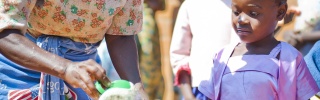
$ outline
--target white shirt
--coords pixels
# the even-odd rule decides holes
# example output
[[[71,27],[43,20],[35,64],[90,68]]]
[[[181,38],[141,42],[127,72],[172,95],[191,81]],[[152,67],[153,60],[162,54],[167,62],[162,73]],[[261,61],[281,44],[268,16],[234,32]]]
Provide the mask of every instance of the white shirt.
[[[232,12],[230,7],[231,5],[231,0],[186,0],[180,7],[176,22],[174,29],[173,34],[170,50],[170,59],[173,70],[175,75],[179,69],[181,65],[188,63],[191,70],[192,84],[193,87],[197,87],[203,79],[208,79],[210,75],[210,71],[213,66],[213,58],[215,53],[220,49],[226,45],[230,43],[231,40],[239,40],[234,31],[232,27],[232,22],[231,17]]]

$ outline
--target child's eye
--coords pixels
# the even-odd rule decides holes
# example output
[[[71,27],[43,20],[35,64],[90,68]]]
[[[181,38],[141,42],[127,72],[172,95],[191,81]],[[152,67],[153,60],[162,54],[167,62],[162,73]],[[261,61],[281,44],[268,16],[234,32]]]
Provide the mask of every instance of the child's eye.
[[[258,16],[260,14],[257,12],[250,12],[250,15],[253,16]]]
[[[232,12],[237,16],[240,14],[239,12],[235,11]]]

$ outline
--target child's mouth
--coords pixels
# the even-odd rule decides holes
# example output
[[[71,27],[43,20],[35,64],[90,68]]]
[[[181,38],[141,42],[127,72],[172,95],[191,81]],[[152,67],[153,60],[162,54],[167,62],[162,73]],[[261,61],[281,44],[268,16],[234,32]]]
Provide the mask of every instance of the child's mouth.
[[[237,32],[239,35],[246,35],[251,34],[251,31],[249,29],[239,28],[238,27]]]

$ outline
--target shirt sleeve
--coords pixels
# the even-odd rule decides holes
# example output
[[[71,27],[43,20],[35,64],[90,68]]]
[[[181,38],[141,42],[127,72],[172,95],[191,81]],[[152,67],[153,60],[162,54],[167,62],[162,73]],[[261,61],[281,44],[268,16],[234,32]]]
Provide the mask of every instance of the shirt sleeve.
[[[215,96],[215,90],[214,85],[215,85],[213,81],[214,73],[213,68],[215,67],[212,67],[211,72],[211,74],[210,79],[206,80],[202,80],[200,83],[199,87],[198,88],[201,93],[212,100],[214,100]],[[215,64],[214,62],[219,60],[221,60],[216,57],[218,57],[218,53],[217,55],[216,53],[213,59],[213,63]],[[219,53],[221,58],[221,52],[223,51],[220,51]]]
[[[187,3],[185,3],[189,1],[184,1],[186,2],[183,2],[179,10],[176,21],[173,33],[170,49],[170,57],[171,65],[173,69],[175,76],[180,76],[176,74],[179,73],[177,72],[182,70],[180,69],[185,69],[187,68],[182,68],[183,66],[189,63],[189,59],[191,47],[191,43],[192,37],[190,28],[189,23],[189,21],[187,9]]]
[[[176,73],[176,74],[174,81],[174,85],[176,86],[178,86],[182,83],[178,80],[180,80],[180,75],[182,71],[186,71],[190,76],[191,74],[191,70],[188,63],[185,64],[178,67],[176,68],[179,68]]]
[[[29,18],[30,13],[35,5],[36,1],[37,0],[0,0],[0,32],[4,30],[5,29],[17,29],[21,30],[22,33],[25,33],[27,28],[28,16]]]
[[[299,66],[297,68],[297,99],[300,100],[307,100],[313,96],[318,92],[319,92],[319,88],[316,83],[312,76],[311,75],[309,69],[308,69],[306,64],[304,60],[302,59],[301,58]]]
[[[142,1],[144,0],[127,0],[127,1],[123,8],[119,10],[115,16],[113,18],[112,23],[109,30],[108,30],[106,34],[113,35],[134,35],[140,32],[142,28],[142,21],[143,15],[142,17],[143,11],[143,6]]]

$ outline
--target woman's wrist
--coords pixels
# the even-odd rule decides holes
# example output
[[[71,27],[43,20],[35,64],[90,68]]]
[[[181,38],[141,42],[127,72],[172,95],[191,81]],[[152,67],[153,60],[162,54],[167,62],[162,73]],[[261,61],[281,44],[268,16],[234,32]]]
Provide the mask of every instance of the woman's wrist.
[[[191,84],[191,75],[186,71],[181,71],[179,75],[179,77],[180,77],[178,81],[179,81],[180,84],[186,84],[184,83]]]
[[[67,70],[68,70],[69,67],[71,67],[73,62],[70,61],[66,59],[61,58],[66,61],[61,61],[63,62],[56,65],[53,65],[52,69],[51,70],[55,73],[57,74],[55,75],[53,76],[56,76],[64,80],[66,79],[65,75]]]
[[[142,82],[139,82],[134,84],[134,89],[139,90],[144,90],[144,87]]]
[[[149,100],[149,98],[147,94],[144,89],[143,83],[141,82],[137,82],[139,83],[135,83],[134,86],[134,92],[135,90],[137,92],[136,97],[137,95],[136,99],[145,100]]]

